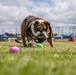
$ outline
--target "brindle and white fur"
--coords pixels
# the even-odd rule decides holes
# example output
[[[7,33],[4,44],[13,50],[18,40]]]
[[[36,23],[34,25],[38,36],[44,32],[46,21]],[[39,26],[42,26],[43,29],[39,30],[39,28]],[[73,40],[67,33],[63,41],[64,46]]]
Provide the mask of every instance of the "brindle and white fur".
[[[40,43],[45,41],[46,39],[53,48],[54,44],[52,42],[52,30],[49,22],[42,18],[39,18],[39,17],[33,20],[31,21],[33,22],[30,21],[31,17],[35,17],[33,16],[29,16],[25,18],[21,25],[21,35],[23,42],[24,46],[28,46],[31,42],[32,41],[33,43],[33,40],[36,42]],[[28,24],[26,23],[31,22],[29,24],[29,26],[27,26]],[[41,42],[40,40],[41,38]],[[29,22],[27,22],[27,21],[28,21]],[[44,39],[44,40],[43,41],[43,39]]]

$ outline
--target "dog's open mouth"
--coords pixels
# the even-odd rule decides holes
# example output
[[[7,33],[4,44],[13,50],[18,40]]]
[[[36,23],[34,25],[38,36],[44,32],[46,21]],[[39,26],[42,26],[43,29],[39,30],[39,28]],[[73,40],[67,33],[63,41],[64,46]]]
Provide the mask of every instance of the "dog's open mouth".
[[[46,39],[44,36],[39,35],[35,40],[35,42],[40,43],[44,42]]]
[[[44,38],[37,38],[38,42],[39,43],[40,43],[44,42]]]

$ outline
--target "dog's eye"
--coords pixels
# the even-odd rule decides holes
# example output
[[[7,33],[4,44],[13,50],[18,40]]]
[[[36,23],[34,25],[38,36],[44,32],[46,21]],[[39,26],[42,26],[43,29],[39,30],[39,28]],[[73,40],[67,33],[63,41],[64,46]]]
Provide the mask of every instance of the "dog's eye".
[[[41,29],[37,28],[37,32],[38,31]]]
[[[36,20],[35,25],[38,25],[40,23],[37,21]]]

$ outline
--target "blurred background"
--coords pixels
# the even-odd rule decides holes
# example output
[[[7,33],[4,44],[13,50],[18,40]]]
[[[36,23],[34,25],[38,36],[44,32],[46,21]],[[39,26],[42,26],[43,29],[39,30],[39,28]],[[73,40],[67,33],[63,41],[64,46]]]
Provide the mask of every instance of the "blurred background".
[[[70,34],[74,33],[72,34],[76,34],[76,7],[75,0],[15,0],[17,1],[9,0],[0,0],[0,35],[3,34],[12,34],[10,35],[14,34],[15,35],[20,34],[20,26],[25,17],[29,16],[27,15],[32,15],[44,18],[48,21],[49,21],[52,28],[53,32],[55,35],[58,34],[63,35]]]

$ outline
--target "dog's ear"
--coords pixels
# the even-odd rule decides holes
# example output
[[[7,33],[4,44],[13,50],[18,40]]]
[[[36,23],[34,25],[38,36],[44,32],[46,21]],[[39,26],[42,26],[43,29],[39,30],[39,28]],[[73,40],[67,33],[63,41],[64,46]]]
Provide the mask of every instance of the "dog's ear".
[[[46,25],[50,25],[50,23],[46,21],[44,22]]]
[[[45,24],[48,30],[48,27],[52,33],[52,29],[49,22],[46,21]]]
[[[52,33],[52,29],[49,22],[46,21],[45,23],[48,30],[49,29],[50,30],[49,37],[53,37]]]
[[[35,31],[37,31],[37,29],[39,22],[37,20],[34,24]]]

